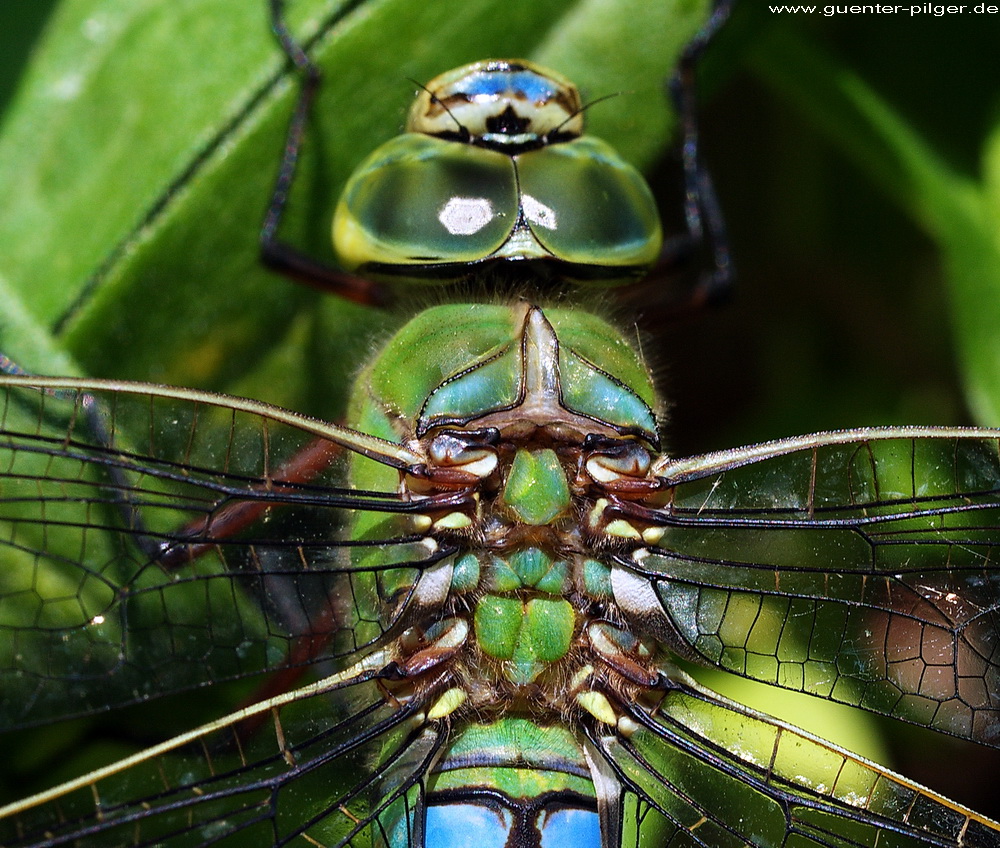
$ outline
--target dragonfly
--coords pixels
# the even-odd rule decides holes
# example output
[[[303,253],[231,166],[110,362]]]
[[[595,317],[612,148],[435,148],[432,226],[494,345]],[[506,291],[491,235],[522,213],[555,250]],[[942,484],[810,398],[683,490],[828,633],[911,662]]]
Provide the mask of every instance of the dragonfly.
[[[304,841],[313,844],[436,844],[465,838],[472,823],[502,844],[658,844],[674,837],[699,844],[796,840],[821,843],[994,844],[997,825],[847,752],[700,688],[678,664],[699,661],[990,744],[995,683],[988,666],[996,603],[990,553],[997,536],[997,431],[912,428],[827,433],[678,460],[660,451],[657,395],[634,343],[584,308],[519,300],[428,308],[402,326],[360,376],[344,427],[251,401],[143,384],[6,376],[11,570],[10,710],[90,714],[198,685],[257,697],[252,705],[13,806],[14,839],[128,844]],[[289,670],[315,666],[314,679],[268,699],[241,682],[248,672]],[[362,169],[340,231],[364,229],[373,168]],[[311,451],[334,452],[342,455],[304,480]],[[616,167],[612,186],[632,186],[630,171]],[[413,361],[434,366],[411,383]]]

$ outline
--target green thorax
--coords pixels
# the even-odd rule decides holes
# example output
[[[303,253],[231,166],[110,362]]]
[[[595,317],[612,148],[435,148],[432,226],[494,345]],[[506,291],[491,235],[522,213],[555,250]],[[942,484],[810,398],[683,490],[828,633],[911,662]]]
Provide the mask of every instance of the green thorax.
[[[577,613],[561,593],[569,584],[570,564],[563,560],[557,560],[538,548],[530,547],[513,551],[505,557],[487,556],[481,586],[489,591],[477,600],[474,613],[474,634],[480,650],[498,663],[504,677],[517,686],[534,682],[552,664],[564,659],[570,652],[577,629]]]
[[[399,330],[359,377],[349,414],[351,427],[394,441],[426,435],[431,429],[446,426],[474,428],[492,422],[512,426],[529,411],[525,404],[548,403],[538,419],[539,427],[572,428],[579,434],[628,435],[656,444],[656,396],[647,367],[621,334],[602,319],[576,309],[478,304],[450,304],[427,309]]]
[[[351,556],[357,567],[382,566],[356,576],[352,589],[361,622],[385,620],[394,602],[432,608],[438,621],[455,609],[465,616],[474,646],[470,666],[492,669],[494,677],[515,688],[544,683],[550,669],[572,656],[584,625],[585,600],[607,598],[607,572],[589,555],[580,520],[593,509],[579,480],[581,448],[591,435],[652,446],[656,440],[655,395],[645,364],[621,335],[601,319],[576,310],[517,305],[456,304],[427,309],[397,332],[359,377],[350,408],[351,426],[426,456],[425,471],[404,471],[355,454],[351,459],[350,483],[360,490],[398,492],[406,499],[419,501],[433,496],[437,471],[469,473],[470,507],[453,511],[432,509],[417,515],[369,512],[358,515],[349,531],[358,540],[397,538],[425,532],[430,544],[454,546],[463,551],[440,564],[433,577],[412,567],[386,568],[377,546],[357,548]]]

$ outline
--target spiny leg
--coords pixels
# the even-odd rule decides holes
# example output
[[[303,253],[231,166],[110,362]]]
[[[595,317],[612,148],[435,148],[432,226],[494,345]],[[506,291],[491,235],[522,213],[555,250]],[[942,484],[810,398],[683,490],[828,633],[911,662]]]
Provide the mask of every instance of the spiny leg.
[[[731,294],[735,276],[731,260],[727,230],[711,176],[701,157],[697,114],[696,69],[706,49],[729,16],[735,0],[716,0],[708,20],[684,50],[674,73],[666,83],[681,129],[681,150],[685,194],[684,211],[687,232],[666,239],[659,259],[644,284],[625,292],[625,300],[634,295],[637,302],[648,303],[647,285],[662,286],[663,280],[698,256],[707,253],[708,268],[702,271],[692,289],[663,308],[669,318],[676,318],[712,307],[726,300]]]
[[[321,83],[321,72],[291,34],[283,16],[283,0],[269,0],[272,28],[282,49],[299,72],[301,82],[297,102],[287,130],[280,168],[260,232],[261,256],[265,266],[297,281],[362,305],[385,306],[392,300],[385,288],[374,282],[355,276],[311,257],[280,240],[278,233],[288,200],[312,107]]]

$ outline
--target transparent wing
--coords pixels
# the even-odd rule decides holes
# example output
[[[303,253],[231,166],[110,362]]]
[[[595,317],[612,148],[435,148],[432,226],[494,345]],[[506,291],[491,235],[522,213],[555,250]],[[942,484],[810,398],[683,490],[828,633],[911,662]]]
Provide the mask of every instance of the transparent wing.
[[[650,611],[646,622],[693,659],[754,679],[864,708],[995,746],[1000,746],[1000,431],[911,428],[826,433],[664,463],[658,472],[671,483],[666,505],[647,518],[667,528],[660,544],[617,560],[629,570],[626,580],[640,582]]]
[[[403,706],[386,698],[373,681],[379,670],[363,664],[335,677],[233,714],[51,790],[0,809],[0,842],[6,846],[158,846],[202,846],[211,844],[284,845],[288,842],[329,846],[370,845],[373,833],[409,828],[408,808],[422,800],[423,782],[441,742],[436,729],[411,721],[420,703]],[[266,723],[248,735],[242,726],[260,716]]]
[[[256,404],[195,393],[132,386],[69,391],[65,380],[36,390],[8,377],[0,413],[0,724],[12,774],[22,776],[5,790],[15,797],[71,777],[299,683],[306,668],[322,675],[341,672],[369,652],[402,614],[424,570],[449,553],[411,532],[407,509],[395,490],[361,492],[335,485],[347,463],[372,462],[371,455],[397,484],[396,466],[409,460],[404,450],[333,427],[327,431],[342,447],[316,438],[327,426]],[[54,730],[51,723],[70,717],[89,717]]]
[[[692,682],[677,682],[654,699],[623,706],[629,716],[615,733],[590,732],[591,741],[606,760],[606,785],[615,789],[621,810],[621,845],[630,848],[648,845],[693,846],[822,846],[826,848],[869,846],[1000,846],[1000,829],[992,822],[886,770],[790,726],[715,696]]]
[[[325,845],[369,845],[375,832],[406,826],[445,729],[410,719],[425,703],[395,701],[380,674],[379,642],[402,614],[423,573],[449,553],[415,533],[393,482],[368,493],[338,486],[346,463],[379,462],[392,479],[410,460],[405,449],[256,404],[187,391],[92,384],[68,393],[65,380],[32,389],[6,377],[6,402],[0,413],[0,629],[0,721],[12,762],[45,787],[84,773],[86,777],[2,811],[1,844],[216,844],[282,844],[303,837]],[[662,466],[673,485],[668,502],[645,516],[668,530],[662,543],[618,562],[652,597],[643,622],[682,640],[690,653],[745,674],[977,738],[989,737],[903,712],[899,698],[886,706],[850,689],[807,687],[762,665],[799,669],[803,680],[887,686],[927,697],[907,679],[896,680],[891,663],[902,621],[975,648],[992,662],[996,601],[990,553],[997,537],[997,435],[895,432],[785,442]],[[936,812],[930,831],[908,811],[828,794],[818,765],[769,783],[735,729],[714,743],[708,715],[745,716],[730,706],[694,709],[677,690],[655,707],[634,707],[635,730],[617,737],[594,736],[624,787],[619,817],[635,833],[624,844],[658,844],[661,831],[706,845],[742,840],[769,845],[771,831],[819,843],[872,844],[870,828],[889,822],[902,843],[957,844],[977,843],[981,820],[867,764],[858,771]],[[749,827],[716,811],[719,798],[751,794],[784,817]],[[325,680],[270,700],[275,672],[286,676],[307,667]],[[770,752],[836,750],[787,728]],[[931,599],[986,611],[950,622]],[[694,790],[675,783],[686,757],[697,763]],[[965,671],[968,660],[956,650],[942,665]],[[978,679],[994,703],[994,677],[977,669]],[[30,731],[20,729],[70,716],[87,718]],[[991,707],[962,702],[990,726]],[[930,657],[927,637],[916,645],[925,667]],[[316,436],[324,434],[342,448],[338,457]],[[860,761],[835,751],[844,770]],[[756,733],[778,726],[757,718]]]

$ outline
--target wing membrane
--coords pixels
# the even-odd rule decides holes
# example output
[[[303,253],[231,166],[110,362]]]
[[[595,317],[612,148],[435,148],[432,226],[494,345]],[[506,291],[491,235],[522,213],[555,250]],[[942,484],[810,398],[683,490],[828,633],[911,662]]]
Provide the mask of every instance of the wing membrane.
[[[1000,843],[1000,833],[994,823],[884,769],[795,728],[715,696],[689,680],[675,683],[655,701],[626,707],[634,724],[614,734],[591,734],[592,742],[603,752],[622,787],[621,803],[626,811],[621,844],[629,848],[650,845],[721,847],[750,845],[839,846],[994,846]]]
[[[661,623],[691,657],[750,678],[839,701],[1000,747],[1000,461],[997,431],[911,428],[821,434],[666,464],[660,473],[676,483],[658,517],[668,528],[660,545],[618,560],[651,584]]]
[[[7,846],[69,845],[83,846],[172,844],[198,846],[212,844],[285,844],[305,836],[317,845],[369,845],[373,828],[409,827],[409,820],[400,818],[399,805],[418,802],[424,776],[440,743],[435,729],[407,722],[421,704],[400,705],[386,698],[371,680],[379,671],[370,661],[337,676],[236,713],[37,796],[0,809],[0,842]],[[258,714],[268,717],[267,725],[248,735],[240,731],[243,724]],[[336,702],[323,697],[336,691]]]
[[[332,661],[340,669],[390,628],[422,571],[444,555],[410,532],[402,515],[408,508],[395,492],[359,492],[334,485],[344,471],[327,457],[305,470],[295,465],[297,453],[314,443],[316,426],[309,432],[299,417],[283,420],[263,405],[243,406],[239,399],[146,387],[66,392],[62,380],[57,387],[9,387],[0,417],[0,545],[4,551],[0,590],[0,719],[7,729],[87,714],[209,684],[252,677],[299,662]],[[333,427],[328,433],[371,455],[377,441]],[[345,542],[345,529],[360,515],[373,515],[364,542]],[[305,639],[313,646],[305,656],[299,648]],[[385,462],[396,464],[400,456],[390,452]]]

